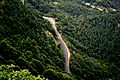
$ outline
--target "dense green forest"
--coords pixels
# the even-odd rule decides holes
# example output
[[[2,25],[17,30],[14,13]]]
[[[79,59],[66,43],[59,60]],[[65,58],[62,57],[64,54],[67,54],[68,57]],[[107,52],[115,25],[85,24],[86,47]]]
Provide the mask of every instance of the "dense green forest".
[[[119,80],[120,78],[120,0],[25,0],[25,5],[22,4],[21,0],[0,0],[0,80]],[[56,19],[56,25],[58,30],[68,47],[70,51],[71,55],[70,60],[70,68],[71,74],[65,72],[64,67],[64,57],[63,51],[52,28],[50,23],[42,18],[42,16],[46,16],[51,17]]]

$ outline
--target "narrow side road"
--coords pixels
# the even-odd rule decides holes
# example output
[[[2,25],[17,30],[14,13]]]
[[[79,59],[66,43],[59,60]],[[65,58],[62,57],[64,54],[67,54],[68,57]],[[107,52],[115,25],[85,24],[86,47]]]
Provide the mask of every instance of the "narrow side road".
[[[55,33],[57,36],[62,48],[64,52],[65,62],[65,70],[67,73],[71,73],[69,67],[70,53],[70,52],[66,44],[62,38],[60,34],[57,30],[56,26],[55,22],[56,23],[54,18],[47,17],[43,16],[44,19],[49,21],[52,26],[53,30],[54,28]]]

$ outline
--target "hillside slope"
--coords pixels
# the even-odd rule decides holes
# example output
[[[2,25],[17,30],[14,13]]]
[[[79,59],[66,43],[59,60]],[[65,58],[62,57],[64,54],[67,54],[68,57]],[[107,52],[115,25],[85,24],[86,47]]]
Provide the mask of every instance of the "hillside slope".
[[[35,76],[39,75],[42,76],[44,80],[44,78],[51,80],[81,80],[79,79],[88,80],[107,80],[111,79],[115,80],[119,80],[120,76],[120,35],[120,12],[106,13],[95,10],[76,2],[72,0],[66,2],[63,0],[57,0],[55,4],[55,0],[42,1],[44,0],[27,0],[24,6],[21,1],[15,0],[2,0],[0,3],[0,61],[1,67],[5,65],[5,66],[13,64],[13,65],[17,66],[17,70],[27,69],[32,73],[30,74]],[[42,16],[49,16],[55,18],[57,22],[57,26],[58,30],[62,36],[70,51],[71,55],[70,62],[70,66],[71,74],[66,73],[64,70],[64,55],[61,47],[52,28],[51,29],[51,24],[43,19]],[[0,75],[2,72],[0,70]]]

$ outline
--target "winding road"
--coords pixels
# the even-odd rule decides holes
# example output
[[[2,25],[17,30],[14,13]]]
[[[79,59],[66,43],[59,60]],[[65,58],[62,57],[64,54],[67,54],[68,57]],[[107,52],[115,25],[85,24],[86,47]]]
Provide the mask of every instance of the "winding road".
[[[62,38],[59,32],[57,31],[55,19],[50,17],[47,17],[43,16],[44,19],[48,21],[49,21],[52,26],[53,30],[54,29],[56,36],[57,34],[58,40],[59,41],[64,52],[65,62],[65,70],[67,73],[71,73],[69,67],[70,53],[70,52],[66,44]]]
[[[24,6],[24,0],[21,0],[21,1],[23,4]]]

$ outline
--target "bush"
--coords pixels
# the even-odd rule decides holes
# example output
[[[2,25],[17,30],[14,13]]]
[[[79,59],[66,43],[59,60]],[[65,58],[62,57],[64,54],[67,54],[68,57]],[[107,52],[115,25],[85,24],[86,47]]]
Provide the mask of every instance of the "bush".
[[[40,78],[39,74],[37,77],[36,77],[32,75],[31,74],[27,69],[22,70],[18,71],[15,71],[14,69],[16,66],[12,64],[10,65],[1,65],[0,68],[0,80],[47,80],[44,78]]]

